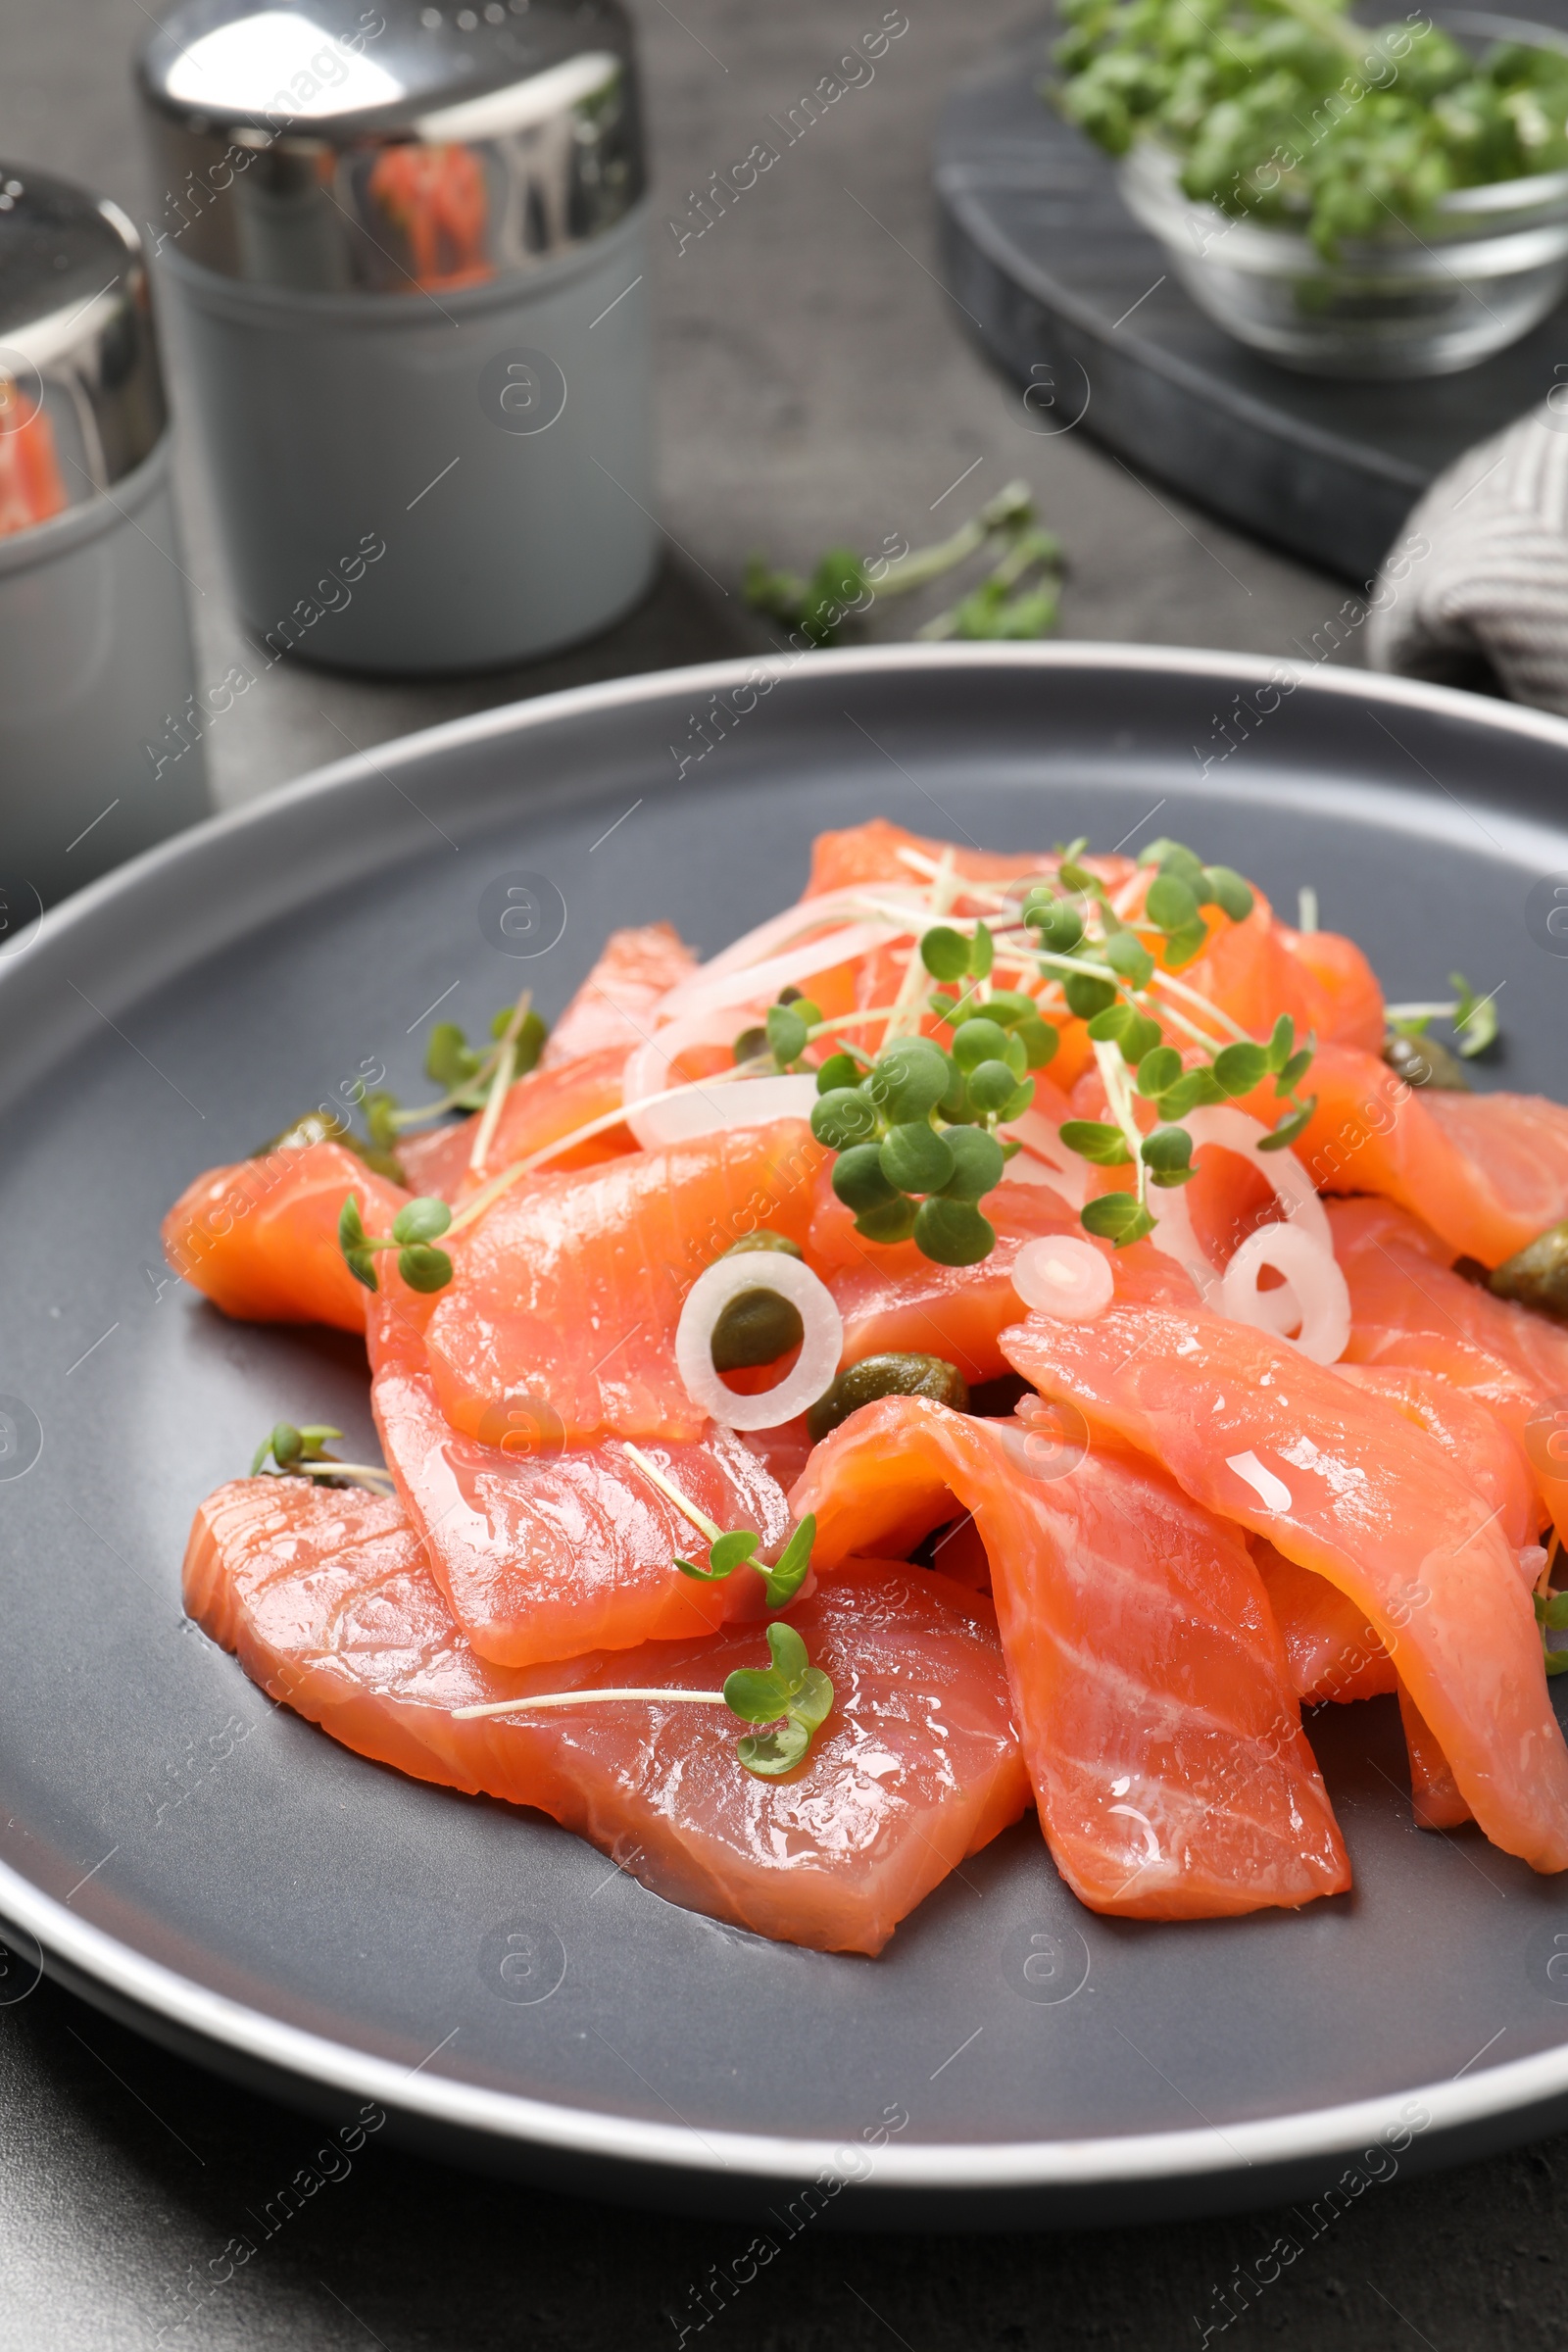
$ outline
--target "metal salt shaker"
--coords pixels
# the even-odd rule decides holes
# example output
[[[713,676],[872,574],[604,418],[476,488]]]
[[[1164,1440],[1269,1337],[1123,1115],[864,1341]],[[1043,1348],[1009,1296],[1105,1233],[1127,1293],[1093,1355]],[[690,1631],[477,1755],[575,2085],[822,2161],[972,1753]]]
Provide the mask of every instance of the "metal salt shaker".
[[[0,163],[0,956],[24,945],[43,906],[208,811],[207,777],[200,739],[176,730],[193,698],[193,658],[170,482],[170,433],[144,261],[135,228],[115,204],[24,165]]]
[[[383,674],[468,671],[544,654],[602,630],[646,592],[657,559],[651,484],[645,172],[632,33],[616,0],[491,0],[478,8],[319,0],[296,8],[181,0],[145,44],[138,72],[163,197],[147,234],[167,312],[189,359],[228,560],[244,620],[261,653]]]

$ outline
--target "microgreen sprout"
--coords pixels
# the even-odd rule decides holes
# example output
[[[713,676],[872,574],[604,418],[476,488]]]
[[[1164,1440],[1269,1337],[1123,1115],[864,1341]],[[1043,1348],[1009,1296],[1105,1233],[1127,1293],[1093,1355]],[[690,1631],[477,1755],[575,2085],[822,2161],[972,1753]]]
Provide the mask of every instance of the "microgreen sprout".
[[[1396,1004],[1386,1007],[1386,1019],[1393,1036],[1423,1042],[1434,1018],[1451,1025],[1458,1054],[1466,1060],[1482,1054],[1497,1041],[1499,1030],[1496,1001],[1501,985],[1485,996],[1478,996],[1462,973],[1449,974],[1449,987],[1456,993],[1451,1001]]]
[[[262,1442],[252,1459],[250,1476],[272,1475],[318,1477],[330,1483],[357,1483],[382,1494],[391,1491],[390,1475],[379,1467],[347,1463],[324,1451],[327,1444],[341,1437],[342,1431],[327,1425],[295,1425],[279,1422]],[[276,1467],[270,1472],[263,1469],[270,1459]]]
[[[827,551],[808,577],[773,568],[756,555],[746,564],[742,591],[749,605],[785,623],[815,648],[837,644],[847,623],[868,611],[873,602],[910,594],[985,552],[993,558],[993,568],[973,589],[915,632],[922,639],[1035,639],[1047,635],[1055,622],[1063,556],[1059,539],[1040,525],[1028,484],[1013,480],[945,540],[894,559],[865,562],[846,547]]]
[[[1548,1633],[1568,1628],[1568,1592],[1554,1592],[1548,1585],[1552,1562],[1549,1558],[1541,1583],[1534,1594],[1534,1611],[1541,1633],[1546,1675],[1553,1676],[1568,1671],[1568,1647],[1554,1650],[1547,1640]],[[1557,1556],[1557,1541],[1553,1535],[1552,1557]]]
[[[718,1691],[648,1687],[567,1690],[470,1705],[452,1710],[453,1721],[495,1718],[546,1709],[570,1709],[606,1703],[691,1704],[727,1707],[740,1721],[759,1727],[742,1736],[736,1743],[737,1758],[746,1771],[760,1779],[779,1779],[796,1769],[808,1757],[812,1738],[831,1712],[835,1691],[828,1674],[810,1663],[805,1641],[793,1626],[776,1620],[766,1627],[769,1667],[734,1669]]]
[[[1022,920],[1039,941],[1039,970],[1060,986],[1069,1013],[1084,1020],[1107,1099],[1108,1120],[1070,1119],[1060,1126],[1060,1142],[1094,1166],[1133,1166],[1134,1190],[1105,1194],[1085,1203],[1080,1218],[1087,1232],[1124,1248],[1154,1230],[1149,1191],[1178,1188],[1194,1177],[1192,1137],[1181,1123],[1195,1108],[1248,1097],[1270,1077],[1287,1111],[1258,1148],[1279,1151],[1298,1141],[1315,1110],[1315,1099],[1299,1100],[1297,1091],[1314,1056],[1312,1043],[1298,1047],[1292,1016],[1282,1014],[1265,1044],[1239,1030],[1201,993],[1172,976],[1202,954],[1211,934],[1205,907],[1234,923],[1247,921],[1255,903],[1250,888],[1232,868],[1204,864],[1184,845],[1162,837],[1141,851],[1137,865],[1153,868],[1139,915],[1119,915],[1108,888],[1082,860],[1087,845],[1082,839],[1064,846],[1054,884],[1035,886],[1023,901]],[[1188,1013],[1188,1007],[1235,1033],[1221,1045]],[[1137,1114],[1140,1102],[1152,1104],[1158,1123],[1146,1135]],[[1168,1026],[1185,1039],[1185,1052],[1165,1039]],[[1197,1045],[1203,1057],[1187,1065]]]
[[[395,1216],[390,1236],[368,1235],[357,1196],[350,1194],[343,1203],[338,1224],[338,1246],[352,1275],[372,1293],[379,1286],[372,1260],[374,1251],[398,1250],[398,1269],[404,1281],[415,1291],[429,1294],[444,1288],[452,1281],[453,1263],[447,1252],[430,1246],[452,1226],[453,1214],[447,1203],[434,1198],[419,1198],[406,1204]]]
[[[699,1581],[723,1581],[743,1566],[750,1566],[763,1579],[768,1608],[785,1609],[797,1596],[809,1570],[816,1528],[814,1516],[808,1513],[793,1532],[777,1563],[770,1565],[758,1556],[759,1533],[749,1530],[724,1531],[685,1495],[642,1450],[623,1441],[623,1450],[641,1471],[708,1540],[710,1554],[706,1568],[677,1555],[675,1564],[682,1574]]]

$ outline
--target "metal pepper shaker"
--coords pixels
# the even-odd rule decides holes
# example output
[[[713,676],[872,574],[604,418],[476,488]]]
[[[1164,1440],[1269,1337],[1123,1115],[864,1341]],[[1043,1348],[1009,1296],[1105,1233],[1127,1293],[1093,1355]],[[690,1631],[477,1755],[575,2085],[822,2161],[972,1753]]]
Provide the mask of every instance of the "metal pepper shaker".
[[[115,204],[23,165],[0,162],[0,955],[24,940],[42,906],[205,813],[209,796],[201,745],[168,733],[193,697],[193,657],[170,483],[170,434],[145,266],[135,228]]]
[[[377,673],[477,670],[544,653],[601,630],[639,599],[653,576],[645,170],[632,31],[615,0],[499,0],[464,7],[332,0],[257,8],[252,0],[178,0],[141,51],[138,77],[164,197],[147,235],[165,305],[189,359],[226,551],[244,620],[263,653]]]

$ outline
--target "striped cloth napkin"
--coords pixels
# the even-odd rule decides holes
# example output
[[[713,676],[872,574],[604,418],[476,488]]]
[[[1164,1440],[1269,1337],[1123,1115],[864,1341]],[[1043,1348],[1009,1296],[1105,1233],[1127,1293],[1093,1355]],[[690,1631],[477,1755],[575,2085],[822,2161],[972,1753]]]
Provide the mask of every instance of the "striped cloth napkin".
[[[1554,712],[1568,714],[1568,389],[1566,384],[1560,413],[1551,394],[1546,403],[1468,452],[1437,479],[1410,514],[1396,548],[1386,559],[1370,603],[1367,647],[1370,667],[1502,696]]]

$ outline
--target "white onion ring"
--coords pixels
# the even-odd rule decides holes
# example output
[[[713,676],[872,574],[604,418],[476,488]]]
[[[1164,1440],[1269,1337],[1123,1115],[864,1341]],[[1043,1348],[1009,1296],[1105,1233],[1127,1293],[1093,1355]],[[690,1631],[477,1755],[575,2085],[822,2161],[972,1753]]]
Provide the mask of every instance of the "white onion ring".
[[[1299,1318],[1300,1330],[1290,1344],[1310,1359],[1326,1365],[1338,1361],[1348,1341],[1351,1320],[1348,1285],[1332,1251],[1299,1226],[1275,1222],[1254,1230],[1235,1250],[1220,1285],[1220,1310],[1229,1319],[1286,1336],[1281,1322]],[[1282,1290],[1259,1292],[1256,1279],[1265,1265],[1283,1274],[1293,1295],[1294,1313],[1276,1303],[1285,1298]]]
[[[640,1148],[650,1150],[737,1128],[762,1125],[789,1117],[808,1121],[817,1097],[816,1082],[811,1074],[781,1074],[751,1079],[729,1080],[710,1086],[698,1082],[689,1092],[629,1108],[625,1120]]]
[[[885,926],[859,922],[828,929],[817,938],[755,964],[715,973],[706,964],[674,986],[655,1008],[655,1019],[664,1021],[721,1006],[773,1003],[781,989],[865,955],[898,935]]]
[[[851,885],[799,902],[751,930],[700,965],[667,993],[672,1011],[679,1009],[684,991],[702,982],[760,964],[805,933],[860,908],[870,892],[897,902],[903,886],[888,883],[869,885]],[[930,920],[923,895],[911,890],[907,894],[911,932]],[[889,925],[888,936],[898,936]]]
[[[675,1335],[675,1361],[691,1400],[723,1426],[742,1431],[773,1428],[796,1417],[822,1396],[835,1380],[843,1348],[843,1320],[829,1290],[803,1262],[781,1251],[747,1252],[719,1258],[700,1275],[687,1295]],[[740,1294],[761,1289],[771,1290],[791,1301],[801,1313],[805,1336],[795,1367],[774,1389],[745,1396],[728,1388],[711,1363],[712,1331],[725,1307]]]
[[[1208,1106],[1196,1110],[1183,1122],[1192,1138],[1195,1152],[1206,1145],[1226,1150],[1251,1161],[1271,1184],[1286,1218],[1322,1247],[1328,1257],[1333,1258],[1332,1233],[1326,1215],[1306,1170],[1289,1148],[1261,1153],[1256,1146],[1270,1131],[1261,1123],[1232,1106]],[[1222,1276],[1198,1242],[1183,1188],[1150,1187],[1149,1205],[1157,1222],[1152,1246],[1184,1265],[1205,1304],[1211,1304]]]
[[[1114,1298],[1114,1281],[1110,1265],[1091,1242],[1070,1236],[1050,1236],[1031,1241],[1018,1252],[1011,1271],[1012,1286],[1026,1305],[1051,1317],[1072,1323],[1087,1323],[1098,1319]]]

